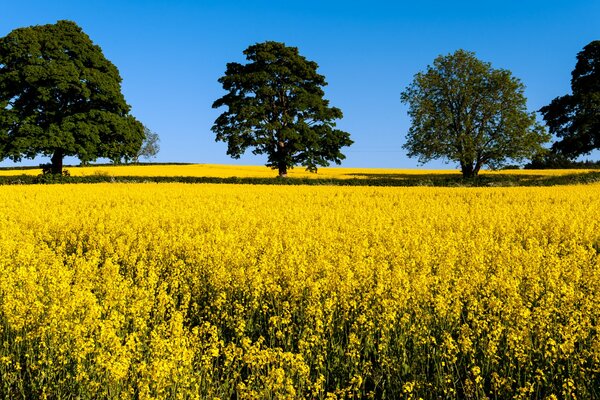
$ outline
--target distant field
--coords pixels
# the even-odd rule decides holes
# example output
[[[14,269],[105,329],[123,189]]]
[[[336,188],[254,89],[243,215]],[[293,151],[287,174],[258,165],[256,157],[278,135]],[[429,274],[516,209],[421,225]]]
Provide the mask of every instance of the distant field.
[[[70,167],[66,168],[72,176],[92,176],[96,175],[120,177],[125,176],[148,177],[210,177],[227,178],[231,177],[248,178],[269,178],[277,176],[277,172],[265,166],[249,166],[202,164],[190,164],[188,165],[142,165],[108,166]],[[421,175],[426,176],[436,175],[441,176],[459,176],[460,172],[456,170],[398,169],[358,168],[320,168],[317,173],[307,172],[304,168],[298,167],[289,171],[288,177],[305,178],[373,179],[381,178],[403,179]],[[591,170],[582,169],[580,170],[520,170],[482,171],[482,175],[512,175],[521,176],[525,175],[538,176],[558,176],[590,172]],[[0,176],[31,175],[41,175],[41,169],[0,169]]]

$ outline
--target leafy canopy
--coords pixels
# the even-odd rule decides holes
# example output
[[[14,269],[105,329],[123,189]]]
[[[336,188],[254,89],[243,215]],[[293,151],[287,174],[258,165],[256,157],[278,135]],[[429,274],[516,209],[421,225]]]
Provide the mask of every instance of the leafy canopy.
[[[401,100],[409,106],[408,114],[413,120],[404,146],[410,157],[418,156],[421,163],[440,158],[459,163],[464,177],[476,176],[483,165],[495,168],[510,160],[519,161],[532,156],[542,150],[541,144],[549,139],[542,127],[536,123],[535,115],[527,112],[523,84],[507,70],[491,68],[491,64],[478,60],[472,52],[459,50],[452,54],[436,58],[432,66],[427,66],[427,71],[416,74],[413,81],[401,95]]]
[[[572,94],[555,98],[551,103],[540,110],[549,128],[550,132],[560,138],[553,146],[553,151],[568,158],[573,159],[581,155],[588,154],[595,149],[600,149],[600,41],[592,41],[577,55],[577,62],[575,68],[572,72],[572,78],[571,82]]]
[[[121,78],[116,67],[105,58],[100,48],[94,44],[78,25],[69,21],[59,21],[55,24],[19,28],[0,39],[0,157],[20,161],[22,157],[32,158],[40,154],[52,157],[52,172],[61,173],[63,156],[77,156],[83,163],[102,157],[117,160],[134,157],[141,146],[144,135],[142,124],[129,114],[130,109],[121,92]]]
[[[214,102],[213,108],[224,106],[228,109],[217,118],[212,129],[216,134],[216,140],[226,142],[228,146],[227,154],[238,159],[249,147],[253,147],[253,154],[268,154],[267,166],[278,169],[280,176],[285,176],[288,168],[301,164],[311,171],[316,171],[317,166],[328,166],[330,161],[338,164],[345,158],[340,149],[353,143],[349,134],[335,128],[334,120],[342,118],[342,110],[329,106],[329,102],[323,98],[324,94],[322,87],[326,85],[325,77],[317,73],[318,65],[300,55],[296,47],[290,47],[278,42],[268,41],[250,46],[244,51],[248,64],[228,63],[225,74],[219,81],[228,93]]]

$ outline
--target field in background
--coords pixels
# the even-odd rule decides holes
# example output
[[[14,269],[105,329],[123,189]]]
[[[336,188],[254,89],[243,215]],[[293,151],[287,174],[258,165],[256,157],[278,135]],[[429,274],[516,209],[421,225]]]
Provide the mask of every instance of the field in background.
[[[263,166],[245,166],[201,164],[177,165],[158,165],[99,166],[77,167],[65,167],[72,176],[96,176],[94,175],[121,177],[127,176],[144,177],[208,177],[227,178],[231,177],[248,178],[271,178],[277,176],[277,171]],[[316,178],[359,179],[378,178],[401,179],[422,176],[460,176],[460,172],[456,170],[396,169],[362,168],[344,168],[338,167],[320,168],[316,174],[305,171],[303,167],[297,167],[289,171],[288,176],[294,178]],[[571,174],[580,174],[592,171],[582,169],[580,170],[520,170],[482,171],[482,175],[546,176],[559,176]],[[41,169],[0,169],[0,176],[37,175],[41,174]]]
[[[570,398],[600,398],[600,184],[543,188],[399,188],[99,183],[74,185],[0,186],[0,394],[1,398],[41,398],[200,399],[391,398],[395,399]]]

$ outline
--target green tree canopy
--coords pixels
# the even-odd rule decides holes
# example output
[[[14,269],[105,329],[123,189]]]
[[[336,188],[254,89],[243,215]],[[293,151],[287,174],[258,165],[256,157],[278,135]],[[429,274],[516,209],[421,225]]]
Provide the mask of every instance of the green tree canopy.
[[[121,78],[116,67],[105,58],[100,48],[92,42],[76,23],[68,21],[59,21],[55,24],[19,28],[0,39],[0,158],[9,158],[15,161],[40,155],[51,156],[53,173],[61,173],[63,156],[77,156],[83,163],[103,157],[115,160],[135,157],[144,139],[143,125],[129,114],[130,109],[121,92]]]
[[[472,52],[459,50],[452,54],[436,58],[432,66],[427,66],[427,71],[416,74],[413,81],[401,95],[401,100],[409,106],[408,114],[413,120],[404,146],[410,157],[418,156],[421,163],[440,158],[459,163],[464,177],[472,177],[477,175],[482,166],[498,167],[510,160],[519,161],[533,156],[542,150],[542,144],[548,140],[548,136],[540,125],[536,123],[535,114],[527,112],[524,85],[507,70],[491,68],[491,64],[480,61]]]
[[[353,143],[349,134],[335,128],[334,120],[342,118],[342,110],[329,106],[329,102],[323,98],[324,94],[322,87],[326,85],[325,77],[317,73],[318,65],[300,55],[297,49],[278,42],[268,41],[248,47],[244,52],[248,64],[228,63],[225,74],[219,81],[228,93],[214,102],[213,108],[227,106],[227,110],[217,118],[212,129],[216,134],[216,140],[226,142],[228,146],[227,154],[238,159],[249,147],[253,147],[253,154],[266,154],[268,158],[267,166],[277,169],[280,176],[286,176],[287,169],[301,164],[311,171],[316,171],[317,166],[328,166],[330,161],[339,164],[345,157],[339,150]]]
[[[552,148],[554,152],[573,159],[581,155],[588,154],[596,149],[600,149],[600,40],[589,43],[577,56],[577,62],[572,74],[571,84],[572,94],[555,98],[551,103],[540,110],[551,133],[561,139],[553,144]]]

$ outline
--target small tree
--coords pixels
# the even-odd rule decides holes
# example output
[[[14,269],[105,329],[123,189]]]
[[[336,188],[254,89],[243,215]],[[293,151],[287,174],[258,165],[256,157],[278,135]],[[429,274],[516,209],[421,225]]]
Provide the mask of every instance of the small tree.
[[[134,157],[140,148],[143,138],[143,125],[128,113],[130,109],[121,92],[121,78],[116,67],[104,57],[103,53],[75,23],[68,21],[60,21],[55,24],[16,29],[0,40],[0,158],[8,157],[14,161],[20,161],[22,157],[32,158],[39,154],[51,157],[51,172],[61,174],[64,156],[77,156],[83,164],[102,156],[114,160]]]
[[[268,154],[268,166],[278,170],[280,176],[287,176],[287,170],[295,165],[303,165],[310,171],[316,171],[317,166],[328,166],[330,161],[339,164],[345,157],[339,150],[353,143],[348,133],[335,129],[334,120],[342,118],[341,109],[329,106],[329,102],[323,98],[324,94],[322,87],[326,85],[324,77],[317,73],[317,64],[299,55],[297,48],[286,46],[282,43],[270,41],[249,46],[244,52],[249,63],[244,65],[237,63],[228,63],[225,74],[219,81],[228,93],[214,102],[213,108],[228,107],[216,120],[212,129],[216,134],[216,141],[228,142],[227,154],[237,159],[250,147],[254,147],[253,154]]]
[[[540,125],[536,123],[535,114],[527,112],[523,84],[507,70],[493,69],[490,64],[478,60],[472,52],[459,50],[452,54],[435,58],[433,66],[428,66],[426,72],[415,75],[414,80],[401,95],[402,102],[408,104],[412,123],[404,146],[410,157],[418,156],[421,163],[440,158],[459,163],[464,178],[475,177],[484,165],[494,168],[500,167],[509,160],[521,161],[542,151],[542,144],[548,140],[548,136]]]
[[[159,144],[160,140],[159,135],[148,128],[149,127],[144,126],[144,137],[141,148],[136,155],[134,162],[138,163],[140,158],[144,158],[147,160],[149,160],[157,155],[160,150],[160,146]]]
[[[561,138],[551,146],[553,151],[570,159],[587,154],[596,149],[600,149],[600,41],[592,41],[577,55],[577,62],[575,68],[572,72],[572,78],[571,82],[572,94],[555,98],[551,103],[540,110],[551,133]]]

